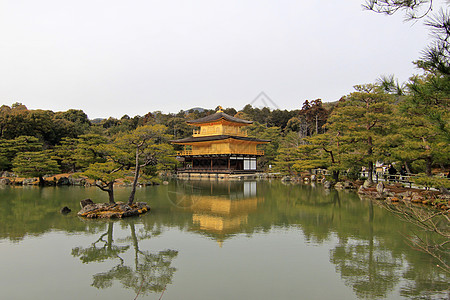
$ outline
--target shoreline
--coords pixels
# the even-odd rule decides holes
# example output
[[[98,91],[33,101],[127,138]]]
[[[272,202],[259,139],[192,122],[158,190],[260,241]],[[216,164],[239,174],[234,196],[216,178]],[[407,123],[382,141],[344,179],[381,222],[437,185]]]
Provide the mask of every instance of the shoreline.
[[[440,210],[450,210],[450,195],[437,190],[430,190],[417,188],[405,187],[400,184],[388,184],[385,182],[369,185],[366,182],[346,180],[337,182],[334,185],[320,176],[298,177],[283,176],[280,180],[278,176],[268,176],[268,174],[258,174],[257,179],[262,180],[275,179],[287,184],[308,184],[315,183],[322,184],[325,189],[348,190],[355,190],[361,198],[381,201],[385,201],[389,203],[399,203],[420,205],[433,207]],[[44,177],[45,182],[45,186],[81,186],[88,187],[95,186],[95,181],[79,175],[76,173],[63,173]],[[12,176],[4,176],[0,178],[0,185],[27,186],[39,186],[39,178],[24,178]],[[125,177],[116,181],[115,186],[119,187],[121,186],[125,187],[131,185],[132,178]],[[158,185],[166,182],[159,179],[139,184],[142,186],[149,186]],[[238,180],[242,180],[246,178],[238,178]],[[184,177],[180,180],[187,180]]]

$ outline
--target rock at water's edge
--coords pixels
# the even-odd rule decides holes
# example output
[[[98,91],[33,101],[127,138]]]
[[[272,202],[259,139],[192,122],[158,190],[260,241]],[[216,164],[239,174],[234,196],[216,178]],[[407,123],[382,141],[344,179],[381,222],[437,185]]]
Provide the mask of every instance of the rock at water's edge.
[[[7,185],[11,184],[11,183],[10,179],[6,178],[1,178],[0,181],[0,185]]]
[[[332,185],[333,184],[329,181],[325,181],[324,184],[323,183],[325,189],[331,189]]]
[[[385,191],[385,187],[383,183],[384,182],[379,182],[376,187],[376,189],[379,194],[383,194]]]
[[[57,184],[59,186],[66,185],[70,185],[70,181],[68,177],[60,177],[57,181],[56,185]]]
[[[86,199],[81,201],[80,200],[80,204],[81,208],[83,208],[88,205],[92,205],[95,203],[90,199]]]
[[[371,183],[367,180],[365,180],[362,186],[365,188],[369,188],[371,185]]]
[[[61,215],[62,214],[67,214],[71,212],[71,209],[66,206],[64,207],[60,210]]]

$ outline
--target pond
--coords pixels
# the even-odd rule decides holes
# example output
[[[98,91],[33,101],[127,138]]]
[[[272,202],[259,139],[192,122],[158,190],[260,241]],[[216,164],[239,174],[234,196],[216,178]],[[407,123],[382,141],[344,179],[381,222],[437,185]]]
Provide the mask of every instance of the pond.
[[[107,194],[95,188],[73,187],[48,187],[44,188],[3,186],[0,190],[0,290],[2,299],[245,299],[448,299],[448,278],[431,257],[413,249],[406,243],[405,234],[419,230],[367,200],[361,200],[356,193],[335,190],[327,191],[320,186],[300,185],[285,185],[278,181],[247,181],[225,182],[203,181],[174,181],[166,185],[139,188],[136,195],[137,200],[149,203],[153,211],[139,217],[115,221],[79,219],[76,215],[80,200],[90,198],[97,202],[107,201]],[[131,189],[117,187],[116,200],[126,200]],[[74,211],[64,216],[58,212],[65,205]]]

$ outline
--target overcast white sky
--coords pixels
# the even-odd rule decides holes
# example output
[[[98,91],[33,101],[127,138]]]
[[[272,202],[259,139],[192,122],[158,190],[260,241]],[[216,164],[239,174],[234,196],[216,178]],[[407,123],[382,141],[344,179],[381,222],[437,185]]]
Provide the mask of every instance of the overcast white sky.
[[[325,102],[334,101],[353,91],[353,85],[374,82],[380,75],[394,74],[401,82],[420,72],[413,64],[430,40],[427,29],[421,24],[404,23],[402,14],[389,17],[365,11],[360,7],[364,0],[264,0],[191,1],[175,0],[82,0],[72,1],[50,0],[0,0],[0,104],[24,103],[29,109],[46,109],[62,111],[72,108],[81,109],[91,118],[143,115],[150,111],[176,112],[194,107],[214,108],[219,105],[241,109],[263,91],[282,109],[299,109],[304,100],[320,98]],[[263,106],[257,100],[253,106]]]

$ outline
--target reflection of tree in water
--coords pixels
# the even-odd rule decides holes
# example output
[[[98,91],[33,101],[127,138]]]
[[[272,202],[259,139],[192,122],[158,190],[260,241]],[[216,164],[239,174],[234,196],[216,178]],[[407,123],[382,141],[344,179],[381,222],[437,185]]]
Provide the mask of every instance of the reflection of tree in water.
[[[405,248],[403,232],[414,231],[413,227],[398,220],[382,210],[371,201],[361,201],[357,194],[344,191],[331,190],[327,193],[319,188],[316,193],[309,192],[310,186],[284,186],[280,190],[279,185],[262,185],[258,192],[264,195],[266,200],[260,210],[263,219],[249,218],[249,224],[253,226],[247,229],[250,234],[255,232],[255,228],[265,228],[269,230],[274,226],[299,226],[307,242],[320,245],[330,243],[335,237],[339,238],[338,243],[330,253],[330,260],[335,266],[337,272],[345,283],[354,290],[360,298],[379,299],[391,294],[396,295],[398,289],[401,296],[410,298],[435,299],[450,299],[445,292],[448,286],[448,276],[442,271],[437,268],[435,263],[423,253]]]
[[[410,258],[413,257],[417,264],[408,264],[403,274],[406,283],[401,289],[401,295],[409,298],[432,299],[450,299],[450,293],[448,276],[450,273],[449,262],[450,258],[449,243],[449,221],[448,214],[444,212],[426,208],[404,205],[395,205],[385,202],[377,202],[378,205],[392,213],[402,220],[414,225],[414,229],[407,231],[404,234],[408,243],[415,251],[410,254]]]
[[[84,263],[96,262],[100,262],[110,258],[117,258],[122,260],[119,255],[123,253],[129,249],[130,245],[124,246],[119,246],[113,245],[113,222],[108,222],[108,229],[106,233],[102,234],[98,240],[92,243],[91,247],[85,248],[80,247],[76,247],[72,249],[72,255],[76,257],[80,257],[80,260]],[[107,236],[107,240],[103,239]]]
[[[388,292],[393,290],[395,286],[401,277],[401,269],[403,262],[401,257],[396,257],[392,251],[384,246],[374,237],[373,230],[373,207],[370,202],[369,211],[369,235],[367,240],[347,238],[340,239],[339,244],[330,252],[330,261],[335,264],[337,270],[341,275],[346,284],[351,286],[359,298],[370,298],[374,299],[385,298]]]
[[[312,242],[317,243],[321,243],[330,238],[330,228],[334,226],[335,218],[340,219],[340,214],[341,202],[340,197],[338,191],[334,190],[327,193],[327,197],[323,197],[320,202],[316,201],[315,203],[315,207],[325,208],[329,208],[329,214],[316,214],[311,216],[312,220],[306,224],[303,225],[303,231],[306,240]]]
[[[407,282],[401,289],[400,294],[404,297],[411,299],[450,299],[449,280],[448,275],[434,265],[429,263],[430,257],[426,257],[423,253],[419,253],[422,257],[421,264],[417,265],[408,265],[407,270],[404,272],[403,277]]]
[[[400,273],[402,264],[402,260],[393,256],[392,252],[384,248],[377,242],[373,240],[368,241],[351,239],[343,239],[331,252],[330,261],[336,265],[336,269],[341,275],[346,284],[352,286],[358,297],[378,299],[386,297],[387,293],[394,288],[401,276]]]
[[[136,233],[135,224],[131,220],[129,224],[131,235],[128,237],[119,241],[129,243],[131,245],[120,246],[114,245],[113,234],[114,222],[109,222],[107,232],[101,235],[99,239],[86,248],[80,247],[76,247],[72,249],[72,255],[79,258],[83,263],[100,262],[109,259],[118,259],[118,264],[108,271],[100,273],[94,275],[92,286],[101,289],[111,287],[114,281],[119,281],[126,288],[133,289],[136,294],[147,294],[150,292],[162,292],[171,281],[176,268],[171,266],[173,259],[178,255],[178,251],[172,250],[166,250],[153,253],[139,249],[139,240],[147,239],[160,233],[157,231],[152,234],[143,231],[140,235]],[[134,252],[134,263],[128,266],[120,255],[125,253],[132,245]]]

